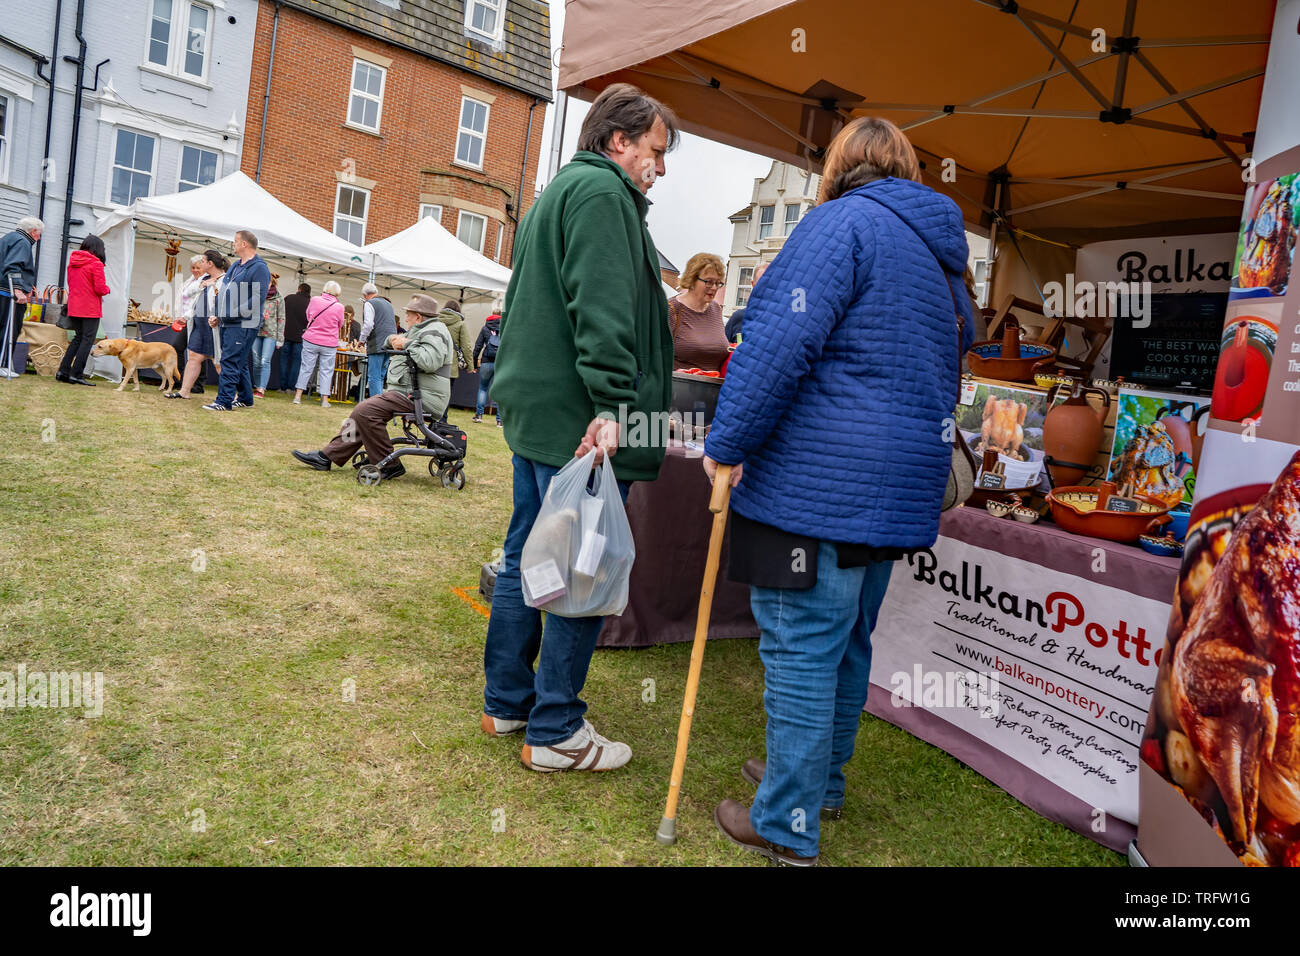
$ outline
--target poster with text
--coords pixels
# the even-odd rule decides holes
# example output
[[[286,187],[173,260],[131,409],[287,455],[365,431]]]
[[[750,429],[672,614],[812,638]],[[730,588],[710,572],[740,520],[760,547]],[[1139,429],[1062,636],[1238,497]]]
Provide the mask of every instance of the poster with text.
[[[1035,809],[1114,847],[1116,831],[1106,820],[1138,821],[1138,748],[1157,672],[1157,652],[1169,611],[1168,602],[1134,593],[1124,585],[1136,577],[1131,568],[1106,568],[1106,557],[1094,558],[1091,545],[1058,531],[1059,540],[1037,534],[1001,537],[995,550],[942,534],[934,547],[897,564],[873,634],[872,685],[889,689],[867,702],[872,713],[897,723],[912,708],[923,708],[947,727],[919,734],[998,781],[984,766],[1016,762],[1022,787],[1003,786]],[[1099,569],[1087,577],[1043,565],[1043,549],[1069,549],[1075,560]],[[961,739],[982,751],[977,759],[951,745]],[[996,519],[973,513],[961,521],[1000,526]],[[1060,801],[1061,792],[1073,798],[1067,806]]]
[[[1300,290],[1291,279],[1300,184],[1300,116],[1295,109],[1297,64],[1300,60],[1300,0],[1278,3],[1259,120],[1254,186],[1248,191],[1242,211],[1231,298],[1222,333],[1207,431],[1197,468],[1196,492],[1152,707],[1142,743],[1140,851],[1151,864],[1215,864],[1226,845],[1241,865],[1300,866],[1300,453]],[[1167,801],[1155,788],[1171,788],[1183,800]]]

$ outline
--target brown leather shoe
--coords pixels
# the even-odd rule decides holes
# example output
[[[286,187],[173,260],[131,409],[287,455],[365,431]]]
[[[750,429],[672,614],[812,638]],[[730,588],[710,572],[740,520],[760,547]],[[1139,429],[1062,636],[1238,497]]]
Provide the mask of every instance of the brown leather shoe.
[[[765,761],[758,758],[749,758],[742,767],[741,774],[744,779],[756,787],[760,785],[765,772]],[[823,806],[820,811],[820,818],[825,821],[830,820],[839,820],[842,816],[842,807],[828,808]]]
[[[719,804],[714,813],[715,824],[722,834],[735,844],[758,854],[779,865],[809,867],[817,865],[818,856],[802,857],[795,854],[790,849],[771,843],[756,833],[750,820],[749,808],[738,801],[728,799]]]

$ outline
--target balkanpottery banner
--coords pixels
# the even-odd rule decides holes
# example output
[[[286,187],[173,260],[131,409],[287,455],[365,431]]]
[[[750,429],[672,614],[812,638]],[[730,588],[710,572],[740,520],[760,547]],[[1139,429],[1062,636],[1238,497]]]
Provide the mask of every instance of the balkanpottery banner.
[[[1156,581],[1165,594],[1175,568],[1142,552],[1045,528],[1032,530],[971,508],[948,515],[936,547],[897,564],[873,636],[872,692],[867,710],[945,749],[1041,813],[1118,850],[1132,838],[1138,810],[1138,748],[1156,678],[1162,635],[1170,606],[1161,596],[1133,592],[1133,583]]]
[[[1240,864],[1300,866],[1300,454],[1300,295],[1291,279],[1300,207],[1300,115],[1294,107],[1300,76],[1300,0],[1279,2],[1264,87],[1253,166],[1245,167],[1248,186],[1239,234],[1192,514],[1151,711],[1142,744],[1142,814],[1138,848],[1148,862],[1159,865]]]

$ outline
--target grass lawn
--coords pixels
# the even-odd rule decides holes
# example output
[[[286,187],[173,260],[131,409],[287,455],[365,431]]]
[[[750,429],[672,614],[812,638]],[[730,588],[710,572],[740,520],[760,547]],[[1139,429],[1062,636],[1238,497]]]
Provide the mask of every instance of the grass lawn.
[[[708,648],[679,814],[677,846],[656,845],[690,647],[597,652],[584,695],[597,728],[633,746],[633,763],[614,774],[534,774],[519,764],[520,738],[489,739],[479,731],[485,619],[451,590],[476,587],[479,567],[502,541],[510,510],[509,457],[499,428],[452,413],[471,435],[465,491],[445,490],[422,470],[374,489],[357,485],[352,468],[321,475],[294,462],[288,450],[322,446],[351,407],[294,406],[276,393],[249,411],[217,415],[150,390],[116,393],[102,381],[93,391],[27,375],[0,388],[0,671],[103,671],[106,701],[98,719],[67,709],[0,709],[0,864],[685,864],[762,865],[715,832],[711,809],[724,797],[750,798],[738,769],[746,757],[763,753],[762,673],[753,641],[725,641]],[[838,865],[1122,865],[1122,858],[1037,815],[946,754],[883,722],[864,717],[844,819],[823,828],[822,860]],[[643,679],[656,681],[656,701],[642,702]],[[355,681],[355,703],[343,699],[348,679]]]

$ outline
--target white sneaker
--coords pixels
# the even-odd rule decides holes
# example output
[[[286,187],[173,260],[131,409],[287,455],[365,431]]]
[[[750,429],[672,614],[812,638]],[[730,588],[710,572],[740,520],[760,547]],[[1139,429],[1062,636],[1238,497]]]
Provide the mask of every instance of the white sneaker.
[[[322,400],[321,404],[321,408],[329,408],[332,406],[328,400]]]
[[[481,723],[481,729],[490,736],[498,737],[515,733],[525,729],[528,721],[522,720],[512,720],[499,718],[483,713]]]
[[[549,772],[575,770],[598,771],[614,770],[627,764],[632,756],[631,748],[624,743],[611,741],[597,733],[590,721],[584,720],[582,729],[572,737],[556,745],[540,747],[524,745],[521,752],[521,760],[527,768],[541,772]]]
[[[301,400],[296,398],[292,400],[291,404],[296,405],[301,405]]]
[[[0,368],[0,377],[11,379],[18,378],[21,376],[17,373],[7,368]]]

